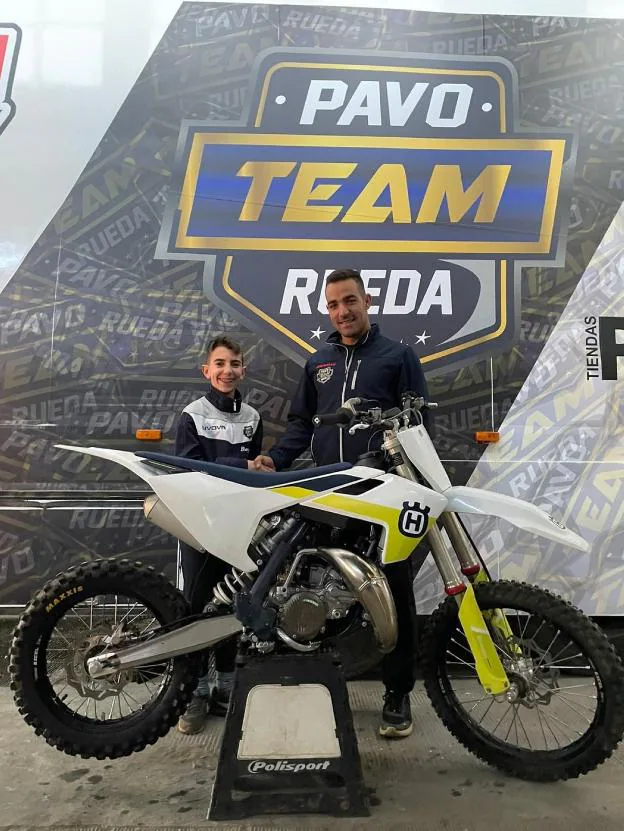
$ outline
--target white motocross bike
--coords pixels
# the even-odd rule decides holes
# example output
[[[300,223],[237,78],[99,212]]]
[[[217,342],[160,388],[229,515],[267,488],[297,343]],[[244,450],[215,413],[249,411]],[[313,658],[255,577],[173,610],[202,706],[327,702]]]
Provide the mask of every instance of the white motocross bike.
[[[608,639],[595,624],[565,601],[535,586],[492,579],[458,513],[499,516],[532,533],[586,552],[586,542],[534,505],[507,496],[451,484],[421,420],[426,401],[408,392],[400,408],[385,412],[358,399],[349,399],[337,413],[315,416],[316,424],[337,424],[342,430],[383,430],[382,450],[364,455],[356,465],[339,464],[284,473],[264,474],[151,452],[130,452],[88,447],[64,447],[121,464],[146,482],[153,492],[144,502],[145,518],[193,547],[224,560],[233,568],[201,615],[190,616],[185,599],[167,578],[142,564],[112,559],[83,563],[58,575],[34,595],[16,627],[10,654],[11,685],[21,716],[50,744],[66,753],[99,759],[125,756],[157,741],[169,730],[189,703],[210,647],[227,638],[239,637],[242,649],[268,654],[292,650],[309,653],[331,648],[350,627],[370,627],[381,653],[391,652],[397,640],[396,610],[383,567],[407,559],[425,535],[448,596],[429,619],[419,643],[419,666],[431,704],[449,731],[476,756],[514,776],[540,781],[566,779],[590,772],[610,756],[624,733],[624,669]]]

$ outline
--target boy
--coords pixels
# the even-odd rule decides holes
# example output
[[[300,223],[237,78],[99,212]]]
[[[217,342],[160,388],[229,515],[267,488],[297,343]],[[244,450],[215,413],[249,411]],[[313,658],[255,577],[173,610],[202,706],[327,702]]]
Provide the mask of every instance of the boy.
[[[183,411],[177,426],[175,454],[190,458],[252,469],[267,470],[251,463],[261,451],[263,430],[261,417],[254,408],[242,402],[240,393],[237,388],[245,375],[244,359],[240,345],[228,337],[223,335],[215,338],[209,345],[202,372],[210,386],[203,397],[189,404]],[[201,678],[194,696],[186,712],[178,722],[178,731],[188,734],[200,732],[205,723],[210,709],[214,712],[225,712],[232,685],[237,644],[234,638],[215,646],[214,650],[216,674],[216,687],[211,691],[209,674]],[[181,542],[179,547],[184,585],[183,592],[190,604],[192,613],[200,613],[212,597],[214,587],[232,569],[228,564],[207,553],[202,553]]]

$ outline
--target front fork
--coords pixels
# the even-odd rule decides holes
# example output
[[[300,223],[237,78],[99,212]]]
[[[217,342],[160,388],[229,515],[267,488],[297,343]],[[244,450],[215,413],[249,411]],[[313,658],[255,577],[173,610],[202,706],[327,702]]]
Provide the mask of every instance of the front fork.
[[[494,695],[505,693],[510,688],[510,682],[498,654],[497,648],[486,623],[488,621],[496,634],[501,633],[501,644],[513,644],[513,633],[503,612],[498,609],[482,612],[478,605],[472,583],[491,580],[488,570],[457,515],[445,512],[437,519],[446,531],[459,560],[461,571],[460,575],[437,524],[431,526],[426,537],[429,542],[433,558],[443,579],[446,594],[455,598],[459,608],[459,619],[475,660],[475,666],[480,682],[487,693]],[[383,447],[390,456],[395,474],[418,482],[415,468],[407,458],[396,436],[386,432]],[[466,584],[462,576],[469,578]],[[514,646],[514,651],[522,652]]]
[[[470,583],[491,582],[491,576],[486,565],[464,527],[459,517],[453,513],[443,513],[440,518],[440,522],[446,531],[459,560],[462,574],[468,577]],[[483,612],[483,617],[502,634],[506,643],[513,642],[513,633],[505,615],[500,608]]]
[[[486,566],[457,516],[452,513],[443,513],[438,520],[447,533],[460,564],[460,574],[437,525],[432,526],[427,535],[433,557],[442,577],[447,595],[455,597],[459,610],[459,617],[461,625],[475,659],[475,666],[480,682],[487,693],[494,695],[505,693],[510,687],[509,679],[500,659],[498,650],[487,623],[501,636],[500,643],[506,645],[513,644],[513,633],[505,615],[501,609],[481,611],[476,600],[473,583],[492,580]],[[464,580],[461,575],[469,579]]]

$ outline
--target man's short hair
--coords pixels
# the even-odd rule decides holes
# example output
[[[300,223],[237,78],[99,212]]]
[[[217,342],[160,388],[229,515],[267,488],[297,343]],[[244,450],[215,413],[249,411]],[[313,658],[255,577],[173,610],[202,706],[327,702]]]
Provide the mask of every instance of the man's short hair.
[[[360,273],[359,271],[352,269],[345,268],[333,271],[327,278],[326,285],[352,279],[355,281],[363,294],[366,294],[366,289]]]
[[[226,335],[218,335],[208,345],[206,356],[206,360],[209,362],[212,352],[219,347],[225,347],[236,355],[240,356],[243,363],[244,363],[244,357],[242,349],[238,342]]]

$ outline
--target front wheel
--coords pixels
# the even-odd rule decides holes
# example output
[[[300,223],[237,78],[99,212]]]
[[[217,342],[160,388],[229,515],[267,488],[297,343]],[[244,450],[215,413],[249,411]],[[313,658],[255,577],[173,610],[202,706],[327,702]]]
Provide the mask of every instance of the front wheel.
[[[15,631],[10,653],[11,686],[18,709],[27,723],[51,745],[69,754],[101,759],[116,758],[141,750],[165,734],[185,709],[195,688],[199,671],[198,658],[194,655],[177,657],[162,662],[123,671],[101,679],[92,678],[86,670],[87,660],[97,654],[147,639],[162,626],[175,623],[188,614],[188,607],[180,592],[163,576],[150,567],[124,560],[98,560],[71,568],[51,581],[35,595],[25,610]]]
[[[488,623],[511,686],[507,693],[494,697],[484,692],[476,673],[474,659],[458,619],[458,604],[453,597],[443,602],[430,619],[421,644],[421,661],[427,694],[444,725],[469,751],[488,763],[516,777],[541,782],[571,779],[594,770],[611,755],[624,734],[624,668],[603,632],[581,612],[557,596],[536,587],[515,582],[499,581],[474,585],[477,601],[487,621],[487,610],[503,609],[513,634],[506,639]]]

